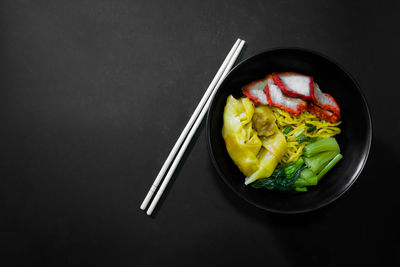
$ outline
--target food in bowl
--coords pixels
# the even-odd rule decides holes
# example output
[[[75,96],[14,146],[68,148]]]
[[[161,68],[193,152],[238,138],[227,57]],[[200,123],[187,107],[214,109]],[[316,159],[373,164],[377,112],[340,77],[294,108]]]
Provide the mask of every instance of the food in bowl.
[[[326,173],[342,159],[339,146],[334,136],[341,132],[339,127],[341,123],[340,107],[330,94],[322,92],[318,84],[314,81],[313,77],[294,72],[271,73],[264,78],[247,84],[242,87],[243,98],[235,99],[232,95],[228,96],[224,110],[222,134],[228,154],[239,169],[245,176],[245,184],[257,188],[287,192],[307,192],[309,186],[315,186]]]

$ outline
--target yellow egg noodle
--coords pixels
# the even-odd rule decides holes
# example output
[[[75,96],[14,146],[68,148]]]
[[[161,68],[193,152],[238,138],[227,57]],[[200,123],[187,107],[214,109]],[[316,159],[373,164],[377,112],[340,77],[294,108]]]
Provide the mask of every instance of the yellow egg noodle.
[[[278,127],[281,131],[290,126],[291,130],[286,134],[287,140],[287,153],[283,157],[281,161],[282,163],[286,163],[295,161],[302,155],[304,147],[311,142],[306,141],[302,143],[297,142],[300,136],[295,136],[298,134],[304,135],[307,137],[314,137],[318,139],[331,137],[341,132],[340,128],[336,126],[341,125],[341,122],[335,123],[331,123],[327,121],[321,119],[315,115],[308,112],[305,112],[298,116],[295,116],[279,108],[273,107],[272,110],[276,118],[276,122]],[[307,124],[305,123],[314,125],[316,129],[310,132],[306,131],[311,128],[305,125]]]

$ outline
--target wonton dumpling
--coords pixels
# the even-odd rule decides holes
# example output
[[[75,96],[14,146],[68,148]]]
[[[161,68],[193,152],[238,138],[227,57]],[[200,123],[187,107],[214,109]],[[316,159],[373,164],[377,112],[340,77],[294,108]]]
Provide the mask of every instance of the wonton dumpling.
[[[259,179],[264,178],[270,177],[278,164],[287,150],[287,144],[285,136],[278,130],[274,135],[267,137],[262,137],[262,148],[258,156],[260,165],[259,169],[245,179],[245,184],[247,185]]]
[[[276,119],[271,109],[267,106],[259,106],[255,108],[253,103],[247,98],[236,99],[230,95],[227,100],[223,116],[223,122],[222,135],[224,139],[228,153],[235,164],[246,177],[245,182],[246,185],[260,178],[266,178],[270,176],[286,152],[287,148],[286,138],[276,126]]]
[[[230,95],[227,100],[227,102],[224,110],[223,121],[222,135],[224,139],[228,153],[234,162],[239,168],[244,175],[249,176],[259,168],[259,162],[257,155],[261,148],[262,144],[256,133],[252,127],[252,119],[254,112],[254,104],[247,98],[242,98],[238,100]]]

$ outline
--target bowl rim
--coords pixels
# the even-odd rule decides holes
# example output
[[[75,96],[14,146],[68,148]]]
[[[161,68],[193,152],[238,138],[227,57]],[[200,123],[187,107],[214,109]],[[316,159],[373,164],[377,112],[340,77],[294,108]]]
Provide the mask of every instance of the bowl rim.
[[[241,61],[232,68],[218,88],[211,102],[207,113],[206,132],[206,136],[208,144],[208,150],[212,163],[218,174],[231,190],[242,199],[251,204],[263,210],[283,214],[296,214],[310,212],[321,208],[328,205],[336,200],[346,193],[358,178],[362,172],[368,159],[372,143],[373,125],[369,106],[364,94],[355,78],[340,64],[335,60],[328,56],[320,52],[306,48],[290,46],[280,46],[263,50]],[[211,143],[210,129],[211,127],[211,109],[215,104],[216,99],[215,96],[220,90],[224,84],[226,79],[239,67],[256,57],[269,53],[278,51],[281,50],[289,50],[305,52],[321,57],[337,66],[341,70],[349,77],[357,89],[366,108],[367,121],[368,125],[367,142],[365,151],[363,151],[363,158],[357,172],[345,187],[345,188],[327,200],[320,203],[313,207],[290,211],[284,211],[266,207],[246,198],[241,194],[239,194],[236,190],[227,180],[225,176],[220,169],[213,153],[213,149]]]

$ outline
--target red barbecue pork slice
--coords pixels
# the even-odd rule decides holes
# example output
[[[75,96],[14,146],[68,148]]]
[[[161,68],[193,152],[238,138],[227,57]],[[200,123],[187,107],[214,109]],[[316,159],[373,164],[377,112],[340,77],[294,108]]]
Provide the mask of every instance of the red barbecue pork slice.
[[[242,89],[242,93],[252,100],[257,103],[260,103],[266,105],[268,104],[264,89],[267,83],[267,77],[263,78],[264,79],[257,80],[243,86]]]
[[[297,98],[288,97],[284,95],[279,87],[275,83],[271,75],[267,75],[267,84],[265,88],[265,92],[267,97],[268,103],[270,106],[277,107],[286,111],[296,116],[300,115],[303,112],[307,110],[307,102],[301,99]]]
[[[311,93],[312,101],[317,105],[323,109],[330,111],[336,114],[340,117],[340,108],[336,101],[334,99],[330,94],[324,93],[321,91],[317,83],[314,83],[314,85],[311,91]]]
[[[280,73],[273,73],[272,76],[275,82],[284,94],[288,96],[301,98],[304,100],[311,100],[311,92],[314,85],[312,77],[297,73],[293,72],[284,72]]]
[[[312,103],[309,103],[308,106],[308,111],[313,114],[324,120],[328,121],[332,123],[336,123],[340,121],[340,115],[339,115],[327,110],[325,110],[316,105]]]

